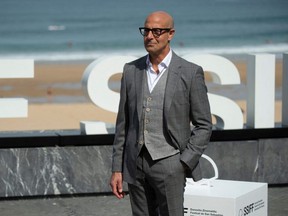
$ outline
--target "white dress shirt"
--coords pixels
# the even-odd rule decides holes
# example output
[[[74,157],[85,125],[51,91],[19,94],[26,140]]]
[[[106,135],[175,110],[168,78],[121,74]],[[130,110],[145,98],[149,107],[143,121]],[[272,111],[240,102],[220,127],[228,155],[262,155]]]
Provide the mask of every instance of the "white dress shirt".
[[[152,66],[152,63],[150,62],[149,55],[147,55],[147,61],[146,59],[147,69],[146,69],[148,85],[150,93],[151,93],[156,85],[160,78],[164,73],[167,69],[168,68],[171,61],[172,55],[172,51],[171,48],[169,52],[167,55],[163,60],[158,66],[159,73],[157,74],[156,70],[155,72]]]

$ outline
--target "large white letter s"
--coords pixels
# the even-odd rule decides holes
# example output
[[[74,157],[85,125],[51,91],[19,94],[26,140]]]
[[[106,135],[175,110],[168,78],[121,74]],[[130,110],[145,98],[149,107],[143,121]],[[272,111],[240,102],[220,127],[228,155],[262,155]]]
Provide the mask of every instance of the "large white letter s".
[[[132,61],[137,58],[133,56],[112,56],[110,57],[104,57],[94,61],[85,69],[82,79],[82,87],[87,97],[96,105],[104,109],[113,112],[117,114],[120,97],[119,93],[112,91],[109,87],[108,83],[111,76],[118,73],[122,73],[123,67],[126,63]],[[107,133],[106,126],[105,122],[92,122],[82,121],[80,124],[81,131],[86,134]]]

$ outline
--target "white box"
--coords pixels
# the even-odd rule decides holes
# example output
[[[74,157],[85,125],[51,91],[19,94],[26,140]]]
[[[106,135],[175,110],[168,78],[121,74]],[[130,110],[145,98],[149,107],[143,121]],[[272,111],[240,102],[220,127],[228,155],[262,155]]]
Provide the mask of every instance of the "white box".
[[[217,180],[211,180],[209,186],[193,185],[187,182],[184,195],[184,209],[185,211],[184,216],[254,216],[267,216],[268,205],[267,200],[268,189],[267,183],[248,182],[240,181]]]

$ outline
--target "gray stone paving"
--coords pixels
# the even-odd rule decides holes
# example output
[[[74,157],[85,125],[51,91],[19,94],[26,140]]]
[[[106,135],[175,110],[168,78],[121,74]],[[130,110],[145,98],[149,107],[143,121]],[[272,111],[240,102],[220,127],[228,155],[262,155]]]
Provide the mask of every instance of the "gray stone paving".
[[[114,216],[112,215],[130,216],[131,212],[129,196],[126,196],[123,200],[119,200],[111,195],[93,195],[88,196],[62,197],[24,199],[14,200],[0,200],[0,216],[19,216],[17,215],[26,216]],[[288,216],[288,185],[284,187],[268,187],[268,216]]]

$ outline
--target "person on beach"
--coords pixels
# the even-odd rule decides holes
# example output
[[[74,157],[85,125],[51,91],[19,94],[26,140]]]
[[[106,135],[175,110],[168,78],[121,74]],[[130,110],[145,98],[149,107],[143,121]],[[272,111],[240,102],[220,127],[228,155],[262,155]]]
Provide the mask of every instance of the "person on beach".
[[[210,108],[207,95],[207,90],[204,79],[204,73],[202,68],[177,56],[170,48],[170,43],[175,33],[173,17],[164,11],[157,11],[150,14],[146,19],[143,27],[139,28],[140,32],[143,36],[145,48],[148,54],[132,62],[125,64],[121,81],[120,100],[116,124],[116,129],[113,150],[112,173],[110,183],[113,193],[120,199],[124,197],[123,186],[123,181],[127,182],[132,210],[134,216],[154,215],[169,216],[183,216],[184,189],[186,182],[186,177],[193,177],[194,181],[202,178],[198,162],[210,139],[212,128]]]

